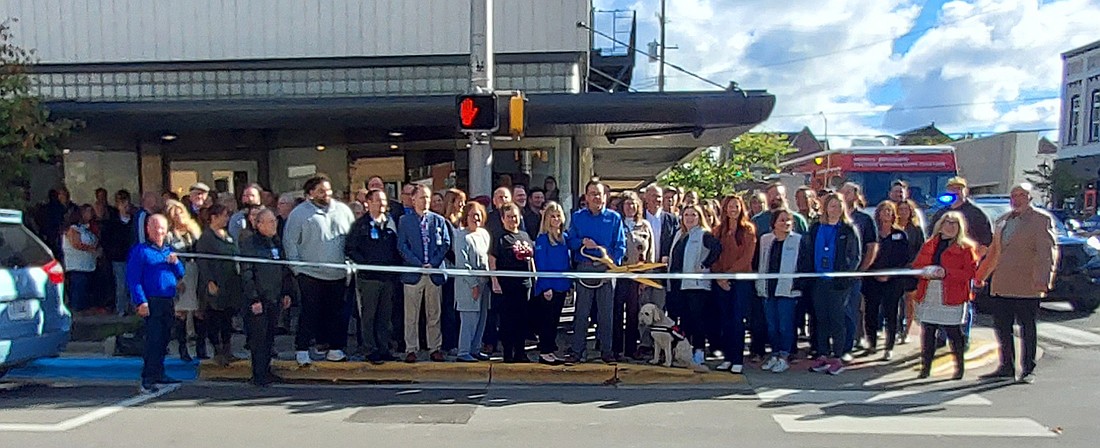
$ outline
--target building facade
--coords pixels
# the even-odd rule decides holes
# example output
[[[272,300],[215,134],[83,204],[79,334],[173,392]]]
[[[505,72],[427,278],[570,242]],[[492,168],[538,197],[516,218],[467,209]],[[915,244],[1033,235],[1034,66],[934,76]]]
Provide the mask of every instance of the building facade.
[[[94,188],[182,192],[194,181],[204,181],[228,195],[256,181],[278,192],[298,190],[303,180],[317,172],[329,175],[338,191],[359,188],[369,175],[380,175],[395,188],[403,182],[428,182],[437,188],[462,185],[467,166],[466,139],[457,132],[454,96],[470,88],[470,1],[451,0],[338,0],[319,2],[288,0],[150,0],[0,0],[0,10],[11,19],[18,45],[35,50],[39,63],[31,69],[33,80],[55,115],[82,120],[87,125],[69,141],[61,174],[36,176],[35,192],[62,179],[78,201],[88,201]],[[556,177],[566,197],[587,177],[644,177],[645,160],[636,162],[638,150],[673,163],[701,146],[724,142],[767,118],[775,98],[763,92],[730,91],[665,94],[591,92],[591,65],[603,53],[593,48],[593,31],[577,24],[592,23],[596,15],[590,0],[494,1],[495,89],[522,91],[529,95],[527,137],[519,141],[498,135],[492,165],[495,172],[521,175],[537,186],[548,176]]]
[[[1100,177],[1100,40],[1088,45],[1063,53],[1063,77],[1061,99],[1062,103],[1059,136],[1061,146],[1057,155],[1057,164],[1079,182],[1081,191],[1078,199],[1084,200],[1080,208],[1095,213],[1096,207],[1095,203],[1097,182]]]
[[[1039,172],[1041,168],[1048,169],[1053,166],[1056,147],[1037,132],[1022,132],[1008,132],[986,137],[959,140],[948,143],[956,148],[956,157],[959,174],[968,180],[972,194],[1007,194],[1014,184],[1025,182],[1035,182],[1035,176],[1026,172]],[[1052,198],[1045,196],[1036,199],[1045,204]]]

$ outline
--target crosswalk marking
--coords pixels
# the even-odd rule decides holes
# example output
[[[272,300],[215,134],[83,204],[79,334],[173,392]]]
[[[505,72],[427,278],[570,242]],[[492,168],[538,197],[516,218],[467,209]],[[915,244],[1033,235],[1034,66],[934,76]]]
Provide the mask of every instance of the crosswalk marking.
[[[1033,420],[1025,418],[922,417],[894,416],[877,416],[865,417],[777,414],[772,417],[787,433],[801,433],[908,435],[965,436],[1004,437],[1057,437],[1054,432]]]
[[[757,395],[762,402],[818,404],[838,403],[862,404],[922,406],[939,405],[962,406],[990,406],[992,402],[976,394],[962,394],[939,391],[922,392],[918,391],[889,391],[883,392],[855,390],[809,390],[787,389],[770,389],[757,391]]]
[[[799,407],[782,406],[788,411],[773,414],[772,419],[787,433],[802,433],[880,435],[967,436],[982,437],[1057,437],[1056,433],[1032,419],[1023,417],[937,417],[924,412],[903,413],[898,407],[913,409],[972,407],[992,407],[992,402],[979,394],[945,390],[874,391],[870,390],[827,390],[776,388],[756,388],[756,395],[760,402],[789,405],[804,405]],[[874,408],[890,410],[885,412],[876,412]]]
[[[1090,332],[1061,325],[1047,322],[1041,322],[1037,324],[1037,331],[1039,338],[1051,340],[1061,344],[1076,347],[1100,346],[1100,335]]]

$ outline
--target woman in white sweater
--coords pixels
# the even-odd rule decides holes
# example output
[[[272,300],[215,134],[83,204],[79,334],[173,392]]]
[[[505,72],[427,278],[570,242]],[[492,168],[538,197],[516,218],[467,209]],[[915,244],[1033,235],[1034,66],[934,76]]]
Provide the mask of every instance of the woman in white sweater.
[[[768,339],[772,347],[771,355],[760,368],[779,374],[789,369],[789,357],[795,346],[794,314],[798,300],[802,295],[804,281],[791,278],[761,279],[756,281],[757,295],[764,300],[764,307],[768,333]],[[792,221],[793,215],[789,210],[782,209],[773,211],[770,222],[772,231],[760,237],[757,261],[757,272],[763,274],[788,274],[808,271],[807,257],[811,250],[805,248],[806,242],[801,235],[793,232]]]

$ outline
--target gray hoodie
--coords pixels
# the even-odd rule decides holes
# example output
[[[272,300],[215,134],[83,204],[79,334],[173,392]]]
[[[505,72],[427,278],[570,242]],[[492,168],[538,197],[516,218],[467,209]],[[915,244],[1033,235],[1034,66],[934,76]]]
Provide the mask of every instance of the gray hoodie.
[[[287,218],[284,234],[284,243],[286,255],[289,260],[324,263],[345,263],[345,241],[355,219],[353,212],[347,205],[336,200],[332,200],[326,208],[320,208],[311,201],[304,202],[296,207]],[[342,269],[308,266],[292,267],[293,272],[324,280],[337,280],[344,279],[347,273]]]

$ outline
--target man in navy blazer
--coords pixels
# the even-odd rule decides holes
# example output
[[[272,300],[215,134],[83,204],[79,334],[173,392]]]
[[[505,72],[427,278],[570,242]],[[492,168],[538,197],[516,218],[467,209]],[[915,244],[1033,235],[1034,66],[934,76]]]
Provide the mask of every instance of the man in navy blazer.
[[[406,266],[429,268],[440,268],[451,245],[451,236],[449,228],[443,217],[428,210],[432,193],[429,187],[419,184],[413,192],[413,213],[402,216],[398,231],[398,249]],[[404,336],[406,348],[405,362],[416,363],[419,348],[418,325],[422,304],[425,309],[427,318],[426,329],[428,348],[431,361],[443,362],[441,327],[441,288],[446,279],[444,275],[427,275],[406,273],[400,279],[404,286]]]

